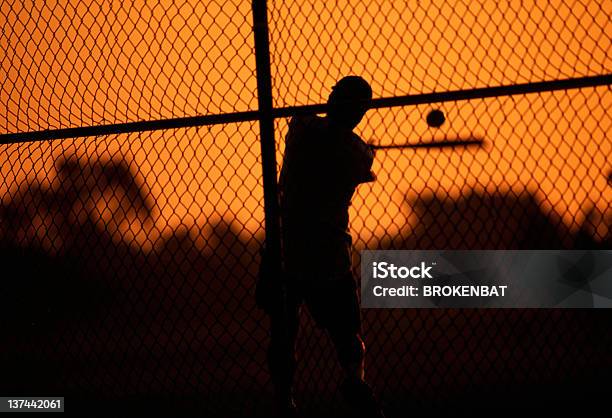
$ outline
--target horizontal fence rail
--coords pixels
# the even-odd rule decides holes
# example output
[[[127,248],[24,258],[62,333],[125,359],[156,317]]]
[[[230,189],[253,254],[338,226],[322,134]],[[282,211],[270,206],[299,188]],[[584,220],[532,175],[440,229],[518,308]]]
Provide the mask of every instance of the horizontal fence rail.
[[[5,134],[0,135],[0,144],[7,144],[33,141],[37,141],[117,134],[121,134],[144,131],[151,131],[250,121],[259,120],[259,111],[247,111],[224,114],[207,115],[151,121],[145,121],[62,129]],[[480,99],[501,96],[509,96],[608,85],[612,84],[612,74],[603,75],[502,86],[489,87],[445,92],[440,92],[384,98],[376,98],[371,101],[371,108],[375,109],[464,100]],[[274,118],[323,113],[327,110],[325,104],[272,108],[272,114]]]

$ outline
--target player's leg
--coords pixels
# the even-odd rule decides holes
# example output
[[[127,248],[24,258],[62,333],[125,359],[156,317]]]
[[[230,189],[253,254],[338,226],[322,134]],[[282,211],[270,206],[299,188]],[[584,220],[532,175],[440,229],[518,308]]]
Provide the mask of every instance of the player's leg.
[[[362,338],[362,330],[360,309],[356,292],[356,285],[351,274],[339,280],[328,281],[325,295],[319,303],[322,309],[319,316],[326,316],[320,320],[322,326],[327,329],[337,352],[338,359],[347,379],[364,380],[365,354],[365,345]]]
[[[364,380],[365,348],[361,333],[361,318],[355,282],[351,274],[339,280],[323,281],[311,288],[305,296],[308,307],[317,324],[328,331],[336,350],[339,361],[345,374],[345,378],[340,389],[348,404],[359,412],[360,416],[382,418],[384,415],[372,390]]]
[[[288,293],[286,308],[276,307],[269,311],[271,336],[267,356],[268,364],[274,389],[275,403],[275,408],[278,416],[290,416],[296,412],[292,389],[296,366],[295,349],[295,342],[299,325],[299,300],[294,290],[290,289]]]

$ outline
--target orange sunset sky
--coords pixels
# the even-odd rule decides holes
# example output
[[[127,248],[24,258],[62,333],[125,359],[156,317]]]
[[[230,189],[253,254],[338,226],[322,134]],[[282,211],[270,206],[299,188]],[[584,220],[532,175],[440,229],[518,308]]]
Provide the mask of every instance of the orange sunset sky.
[[[254,49],[250,1],[166,1],[154,2],[88,1],[4,2],[0,2],[1,42],[0,133],[6,133],[252,110],[257,108]],[[375,98],[541,81],[611,73],[612,2],[465,1],[272,1],[268,2],[274,105],[278,107],[323,103],[337,78],[357,73],[371,82]],[[356,131],[367,141],[386,144],[475,135],[488,141],[487,149],[378,152],[374,167],[379,181],[360,187],[353,203],[351,225],[359,247],[375,236],[405,234],[417,222],[405,200],[417,195],[434,193],[456,197],[470,190],[500,192],[527,190],[535,195],[544,211],[556,213],[573,232],[585,221],[585,211],[594,206],[605,212],[612,200],[612,189],[606,183],[612,149],[610,108],[612,96],[609,86],[556,92],[376,110],[370,110]],[[1,191],[4,201],[13,197],[17,186],[36,180],[51,188],[58,187],[53,161],[62,156],[76,155],[89,159],[123,158],[150,192],[157,206],[148,222],[116,221],[117,238],[144,246],[181,225],[201,227],[221,218],[243,225],[248,236],[262,231],[263,205],[257,122],[245,122],[226,125],[4,146],[0,147]],[[439,129],[428,128],[424,117],[433,106],[444,110],[448,121]],[[275,124],[280,160],[288,121],[281,118]],[[106,207],[100,206],[101,219],[110,220]]]

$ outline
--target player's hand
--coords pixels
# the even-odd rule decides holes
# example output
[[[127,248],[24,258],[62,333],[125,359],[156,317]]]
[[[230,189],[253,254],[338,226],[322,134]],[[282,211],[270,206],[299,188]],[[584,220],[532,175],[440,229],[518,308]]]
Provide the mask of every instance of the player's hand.
[[[367,144],[368,147],[370,152],[371,152],[372,158],[374,158],[376,154],[377,149],[376,151],[375,145],[373,141],[368,141]]]
[[[367,177],[365,182],[372,182],[376,181],[377,178],[375,173],[371,170],[370,170]]]

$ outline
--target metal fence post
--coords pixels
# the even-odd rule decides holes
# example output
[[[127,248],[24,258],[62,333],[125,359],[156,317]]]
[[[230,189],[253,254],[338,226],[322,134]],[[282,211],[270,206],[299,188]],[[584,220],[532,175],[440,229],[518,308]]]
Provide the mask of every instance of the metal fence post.
[[[270,266],[276,271],[280,271],[280,236],[279,205],[277,191],[276,151],[274,133],[274,121],[272,113],[272,94],[267,15],[267,9],[266,0],[253,0],[254,37],[255,41],[256,71],[260,134],[263,177],[265,217],[265,240],[267,254],[270,258]]]
[[[274,133],[274,120],[272,112],[272,94],[268,29],[266,0],[252,0],[253,11],[256,66],[258,105],[263,176],[265,219],[265,234],[266,252],[270,262],[270,267],[273,273],[280,273],[281,263],[281,257],[279,207],[277,188],[276,151]]]
[[[278,195],[276,161],[276,151],[274,133],[274,118],[273,114],[268,24],[267,17],[267,0],[253,0],[253,11],[257,84],[258,106],[263,177],[265,220],[265,240],[268,271],[276,281],[280,289],[280,317],[273,319],[279,323],[281,335],[276,335],[275,338],[280,337],[284,340],[288,339],[287,294],[286,285],[281,275],[282,269],[281,237],[280,228],[280,215]],[[286,362],[291,357],[287,352]]]

